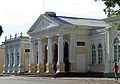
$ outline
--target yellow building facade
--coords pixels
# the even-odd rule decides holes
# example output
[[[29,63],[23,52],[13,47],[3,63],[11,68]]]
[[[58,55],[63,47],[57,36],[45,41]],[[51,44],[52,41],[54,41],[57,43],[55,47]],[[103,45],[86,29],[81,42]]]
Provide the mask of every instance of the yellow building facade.
[[[5,55],[4,49],[4,45],[2,45],[4,44],[0,45],[0,74],[4,73],[3,72],[4,60],[4,53]]]
[[[60,16],[56,16],[56,13],[52,12],[47,12],[44,14],[40,15],[40,16],[35,22],[32,26],[27,33],[29,34],[30,38],[30,51],[31,49],[29,60],[29,73],[62,73],[62,72],[66,73],[71,72],[83,73],[90,72],[99,72],[108,73],[113,72],[112,69],[112,65],[113,67],[114,63],[119,61],[118,52],[116,53],[114,51],[116,46],[114,45],[114,41],[119,38],[119,34],[116,29],[112,28],[111,25],[112,22],[118,22],[119,24],[120,18],[116,18],[114,17],[110,19],[111,18],[101,19],[96,19],[82,18],[72,17]]]

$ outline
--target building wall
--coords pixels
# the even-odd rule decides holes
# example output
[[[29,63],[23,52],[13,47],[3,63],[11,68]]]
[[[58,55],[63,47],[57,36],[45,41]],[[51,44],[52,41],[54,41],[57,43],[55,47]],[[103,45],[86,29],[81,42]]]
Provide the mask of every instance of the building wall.
[[[1,45],[0,48],[0,73],[1,75],[3,71],[4,59],[4,54],[5,54],[3,45]]]
[[[105,64],[106,56],[105,52],[106,54],[105,45],[106,47],[105,40],[106,42],[105,38],[106,39],[105,35],[106,37],[105,33],[106,35],[105,31],[101,30],[97,30],[95,31],[99,31],[90,36],[90,45],[89,43],[90,47],[90,49],[89,53],[90,51],[89,56],[90,57],[89,60],[90,62],[88,66],[89,68],[89,70],[87,71],[94,72],[104,72],[105,70]],[[104,61],[100,64],[98,64],[98,45],[101,44],[102,46],[103,56],[103,60],[101,61]],[[92,45],[95,45],[96,49],[96,63],[94,64],[92,64]],[[98,66],[99,66],[99,67],[98,68]]]
[[[30,47],[29,43],[21,43],[21,58],[22,56],[21,61],[21,67],[23,67],[22,70],[22,72],[28,72],[29,68],[28,64],[29,66],[29,52],[25,52],[26,49],[30,49]]]
[[[28,62],[29,56],[29,52],[30,51],[25,52],[25,49],[29,49],[28,50],[30,49],[29,40],[29,38],[27,37],[17,37],[14,39],[9,39],[4,42],[5,48],[5,56],[4,54],[5,62],[4,73],[11,73],[9,74],[14,73],[12,74],[27,72],[28,70]],[[9,60],[9,64],[8,62]]]
[[[85,72],[89,71],[88,70],[89,60],[89,55],[90,57],[89,52],[89,40],[88,36],[89,38],[88,34],[84,34],[86,35],[77,35],[76,38],[76,45],[75,43],[76,49],[75,48],[76,57],[76,70],[77,72],[77,68],[82,68],[78,66],[77,65],[79,65],[77,61],[79,61],[81,64],[82,67],[82,64],[79,60],[78,58],[77,60],[78,56],[83,55],[81,56],[86,56],[82,58],[85,58],[85,65],[84,69],[85,67]],[[85,46],[79,46],[78,47],[77,42],[85,42]]]

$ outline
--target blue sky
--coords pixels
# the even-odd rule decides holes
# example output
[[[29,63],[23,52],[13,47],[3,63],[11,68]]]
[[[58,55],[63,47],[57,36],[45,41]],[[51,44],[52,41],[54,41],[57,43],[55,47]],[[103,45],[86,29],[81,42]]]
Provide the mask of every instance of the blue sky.
[[[23,33],[24,36],[29,36],[25,33],[27,32],[38,17],[45,12],[48,11],[57,12],[55,13],[59,16],[69,16],[85,18],[95,18],[99,19],[106,18],[106,16],[103,11],[104,7],[105,8],[104,4],[100,1],[96,2],[93,0],[0,0],[1,5],[0,6],[0,24],[3,28],[4,32],[1,37],[0,40],[0,45],[4,40],[6,35],[9,40],[10,36],[11,33],[13,39],[15,37],[15,33],[17,33],[17,36],[20,36],[20,32],[24,32]],[[43,4],[44,2],[44,6]]]

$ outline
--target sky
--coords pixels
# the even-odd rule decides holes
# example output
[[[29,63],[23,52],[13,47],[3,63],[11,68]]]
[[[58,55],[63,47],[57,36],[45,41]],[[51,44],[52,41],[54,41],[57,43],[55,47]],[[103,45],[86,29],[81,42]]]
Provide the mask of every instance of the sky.
[[[89,18],[102,19],[107,17],[103,11],[103,10],[105,7],[105,6],[102,1],[95,2],[95,0],[0,0],[0,24],[2,27],[4,32],[1,37],[0,40],[0,45],[3,41],[4,42],[6,35],[8,40],[9,39],[11,34],[13,39],[14,38],[16,33],[18,37],[22,31],[23,35],[24,36],[30,36],[26,34],[28,33],[27,32],[40,15],[44,13],[49,11],[54,12],[59,16],[67,16],[76,17],[85,18]]]

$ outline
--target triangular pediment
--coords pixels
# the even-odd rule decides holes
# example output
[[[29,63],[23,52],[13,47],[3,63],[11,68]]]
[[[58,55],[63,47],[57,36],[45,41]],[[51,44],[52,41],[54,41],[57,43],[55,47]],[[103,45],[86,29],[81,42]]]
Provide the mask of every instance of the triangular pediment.
[[[36,32],[41,31],[45,29],[51,28],[59,25],[53,21],[49,18],[48,18],[43,15],[41,15],[35,22],[29,30],[28,33],[32,32]]]

